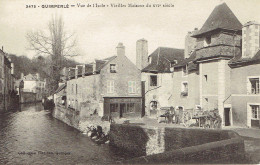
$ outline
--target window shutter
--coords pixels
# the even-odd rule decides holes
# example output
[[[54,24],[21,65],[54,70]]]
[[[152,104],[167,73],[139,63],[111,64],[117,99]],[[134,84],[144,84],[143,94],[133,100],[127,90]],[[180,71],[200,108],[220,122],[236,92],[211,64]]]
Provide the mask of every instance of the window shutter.
[[[247,94],[251,94],[251,84],[249,78],[247,78]]]

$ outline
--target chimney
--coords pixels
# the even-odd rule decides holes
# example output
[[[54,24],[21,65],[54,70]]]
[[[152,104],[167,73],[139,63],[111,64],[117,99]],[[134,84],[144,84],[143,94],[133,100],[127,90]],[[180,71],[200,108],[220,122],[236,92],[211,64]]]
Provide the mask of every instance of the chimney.
[[[137,68],[141,70],[147,66],[148,64],[148,41],[144,39],[141,39],[137,41],[136,44],[136,64]]]
[[[190,37],[199,29],[195,28],[194,31],[190,32],[188,32],[188,33],[185,37],[185,45],[184,56],[185,58],[189,58],[191,53],[191,51],[195,50],[197,42],[196,43],[196,38]]]
[[[249,21],[243,26],[242,31],[242,57],[245,58],[250,58],[254,56],[258,51],[260,47],[260,24],[257,22],[253,21]]]
[[[23,79],[24,75],[25,74],[21,73],[21,79]]]
[[[117,56],[120,57],[125,56],[125,45],[124,47],[123,43],[118,43],[118,46],[116,47],[117,51]]]

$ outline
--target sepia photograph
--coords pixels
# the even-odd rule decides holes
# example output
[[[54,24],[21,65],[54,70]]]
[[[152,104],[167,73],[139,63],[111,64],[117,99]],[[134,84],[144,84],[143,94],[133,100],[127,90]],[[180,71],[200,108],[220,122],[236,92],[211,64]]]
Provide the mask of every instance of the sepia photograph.
[[[52,164],[57,165],[88,164],[260,164],[260,0],[254,0],[0,0],[0,165]]]

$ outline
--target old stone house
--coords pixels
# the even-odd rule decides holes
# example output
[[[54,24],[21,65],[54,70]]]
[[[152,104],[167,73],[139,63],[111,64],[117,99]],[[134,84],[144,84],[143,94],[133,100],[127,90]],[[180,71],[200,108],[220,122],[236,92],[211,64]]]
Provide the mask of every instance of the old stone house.
[[[228,65],[229,60],[241,52],[241,31],[242,25],[227,5],[224,3],[215,7],[215,8],[204,24],[201,29],[192,36],[197,39],[196,50],[196,57],[194,61],[198,64],[199,68],[199,86],[200,106],[205,110],[211,110],[218,109],[219,114],[222,118],[222,123],[227,126],[231,124],[231,103],[229,98],[231,94],[231,78],[230,80],[231,73],[231,69]]]
[[[141,117],[143,114],[142,110],[141,97],[141,71],[126,57],[125,52],[125,46],[120,42],[116,48],[117,52],[117,55],[104,59],[100,60],[96,60],[92,63],[83,65],[79,65],[74,68],[69,69],[70,80],[67,81],[67,107],[74,109],[80,112],[80,117],[88,116],[93,114],[97,114],[100,116],[111,116],[115,118],[128,117]]]
[[[25,74],[21,73],[21,79],[22,79],[24,83],[23,94],[22,93],[23,97],[21,98],[21,102],[24,103],[31,102],[42,101],[42,99],[45,93],[45,90],[46,80],[41,78],[39,74],[40,73],[33,74],[29,74],[25,76],[23,75]],[[31,97],[36,97],[34,98],[29,98]],[[29,97],[26,97],[27,96]]]
[[[251,22],[245,24],[242,31],[242,25],[227,5],[224,3],[215,7],[215,8],[200,30],[187,35],[196,39],[196,44],[192,39],[191,46],[185,49],[190,56],[178,64],[174,65],[174,75],[173,79],[174,83],[173,98],[174,105],[184,105],[185,109],[201,107],[204,110],[212,110],[217,109],[222,119],[222,126],[228,126],[232,125],[241,126],[259,126],[259,107],[260,103],[259,90],[259,77],[260,73],[259,58],[259,23]],[[187,93],[185,97],[179,97],[180,86],[178,80],[188,84]],[[186,71],[187,77],[183,76]]]
[[[259,126],[259,109],[260,105],[259,84],[260,67],[259,63],[260,55],[259,49],[260,33],[260,25],[255,22],[246,23],[244,27],[226,4],[222,3],[214,8],[211,14],[201,28],[188,33],[185,39],[185,49],[184,56],[175,52],[168,56],[164,54],[168,48],[158,48],[148,57],[148,66],[142,70],[142,81],[145,81],[145,102],[147,115],[151,116],[150,112],[154,109],[158,109],[163,106],[181,107],[185,110],[199,109],[208,110],[212,110],[217,109],[222,119],[222,126],[228,126],[232,125],[241,126]]]
[[[173,65],[177,63],[182,60],[183,60],[184,56],[184,49],[179,49],[163,47],[158,47],[155,51],[148,56],[146,52],[138,53],[139,50],[137,49],[137,64],[142,62],[138,62],[138,60],[143,60],[143,64],[144,63],[149,65],[142,69],[142,81],[145,82],[145,88],[144,92],[145,102],[145,112],[147,116],[152,117],[156,117],[157,109],[160,109],[162,107],[168,107],[173,105],[173,89],[175,84],[173,84]],[[138,45],[142,45],[147,47],[147,41],[145,42],[142,40],[137,40],[137,48],[141,46]],[[142,54],[145,58],[138,58],[138,54]]]
[[[8,54],[3,51],[3,47],[2,50],[0,48],[0,112],[3,111],[10,109],[12,106],[12,96],[15,95],[14,91],[14,87],[15,79],[13,75],[13,69],[14,67],[12,62],[11,64],[11,60],[12,59],[8,58]]]
[[[260,45],[260,24],[255,22],[248,22],[243,26],[242,33],[242,52],[229,61],[229,65],[231,68],[231,98],[232,112],[233,124],[235,125],[253,127],[259,127],[260,113],[260,90],[259,86],[260,76],[260,49],[259,51]]]

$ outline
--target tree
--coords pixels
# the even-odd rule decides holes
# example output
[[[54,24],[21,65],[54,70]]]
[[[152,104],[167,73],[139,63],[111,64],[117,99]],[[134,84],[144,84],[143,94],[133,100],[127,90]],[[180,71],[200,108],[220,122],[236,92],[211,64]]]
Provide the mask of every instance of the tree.
[[[31,50],[35,51],[38,56],[46,56],[46,55],[51,57],[51,61],[46,72],[48,73],[47,86],[49,93],[53,92],[57,89],[60,78],[60,72],[63,67],[64,60],[66,60],[66,56],[71,56],[69,57],[77,56],[76,49],[76,42],[75,35],[74,33],[70,34],[67,33],[64,29],[64,23],[62,17],[52,17],[48,24],[48,28],[47,33],[41,30],[36,31],[27,33],[27,38],[29,42]]]

